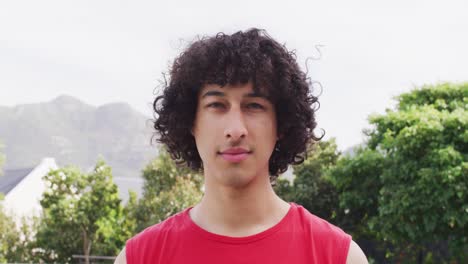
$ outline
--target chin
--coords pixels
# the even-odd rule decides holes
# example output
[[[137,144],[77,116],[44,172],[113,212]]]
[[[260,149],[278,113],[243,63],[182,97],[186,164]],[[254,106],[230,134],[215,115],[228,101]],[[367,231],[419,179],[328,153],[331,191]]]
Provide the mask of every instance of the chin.
[[[236,188],[243,188],[251,184],[252,182],[255,178],[255,174],[250,172],[251,173],[248,173],[244,171],[239,171],[231,172],[233,171],[229,172],[221,172],[218,179],[221,184],[227,187]]]

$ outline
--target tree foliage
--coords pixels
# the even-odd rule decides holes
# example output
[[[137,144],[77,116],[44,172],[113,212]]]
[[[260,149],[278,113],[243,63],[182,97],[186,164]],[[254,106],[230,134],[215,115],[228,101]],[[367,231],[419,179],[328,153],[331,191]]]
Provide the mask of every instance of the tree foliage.
[[[153,224],[158,223],[170,216],[190,206],[192,206],[200,200],[202,196],[201,188],[203,183],[202,176],[185,167],[176,166],[176,165],[166,152],[162,151],[158,157],[147,165],[143,171],[144,184],[142,197],[139,201],[135,211],[135,215],[137,222],[137,232]]]
[[[379,178],[382,172],[384,164],[384,158],[381,153],[365,148],[358,148],[352,156],[348,155],[340,158],[335,166],[330,171],[330,177],[339,194],[339,206],[340,210],[344,215],[340,222],[340,226],[352,234],[355,239],[372,237],[367,226],[362,224],[367,222],[378,214],[378,203],[379,191],[383,187]]]
[[[448,84],[425,86],[397,97],[398,105],[395,110],[388,110],[384,115],[372,115],[369,120],[374,127],[366,132],[368,138],[367,147],[357,152],[356,156],[341,159],[331,174],[335,184],[339,190],[341,206],[357,213],[362,220],[369,224],[367,231],[372,232],[385,241],[390,241],[396,246],[395,250],[409,259],[413,257],[421,262],[424,256],[437,257],[438,253],[430,248],[430,244],[439,243],[446,244],[451,251],[451,255],[461,258],[468,242],[468,162],[468,83],[460,84]],[[403,247],[411,249],[404,251]]]
[[[337,150],[337,146],[334,139],[330,139],[332,140],[319,142],[308,154],[308,158],[301,164],[294,167],[294,173],[295,177],[292,185],[286,179],[279,179],[275,189],[276,193],[281,197],[287,201],[293,201],[303,206],[311,212],[318,216],[333,222],[337,222],[338,208],[338,193],[327,175],[328,170],[332,168],[337,161],[340,154]]]
[[[37,221],[37,218],[30,218],[22,217],[20,220],[10,213],[12,212],[6,212],[2,204],[4,198],[2,194],[0,194],[0,263],[6,263],[27,262],[34,261],[32,250],[33,246],[32,241]]]
[[[6,213],[2,204],[3,196],[4,195],[0,194],[0,263],[4,263],[12,261],[15,261],[13,255],[15,250],[20,241],[20,234],[17,229],[16,225],[12,217]]]
[[[63,168],[50,172],[45,178],[48,187],[43,196],[41,203],[43,210],[43,217],[37,235],[37,247],[43,250],[42,259],[47,262],[70,262],[72,254],[79,254],[88,256],[92,253],[99,255],[116,255],[132,232],[125,225],[125,219],[118,195],[117,187],[113,182],[111,168],[100,159],[91,173],[87,174],[74,167]]]
[[[380,177],[382,185],[379,200],[379,214],[374,223],[379,229],[384,237],[398,242],[407,241],[417,245],[422,241],[448,241],[450,248],[456,251],[468,243],[468,83],[463,84],[443,84],[435,86],[427,86],[399,97],[399,104],[396,111],[389,111],[384,115],[371,116],[370,121],[376,128],[369,132],[369,147],[381,151],[385,156],[385,167]]]

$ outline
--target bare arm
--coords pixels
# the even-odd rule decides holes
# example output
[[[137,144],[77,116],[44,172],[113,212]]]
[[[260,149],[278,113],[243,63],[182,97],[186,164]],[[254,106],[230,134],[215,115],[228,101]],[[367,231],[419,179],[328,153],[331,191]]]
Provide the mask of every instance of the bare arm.
[[[126,263],[126,258],[125,247],[124,247],[115,260],[114,264],[126,264],[127,262]]]
[[[347,260],[346,264],[368,264],[367,258],[366,257],[361,248],[353,241],[351,241],[350,247],[348,253]]]

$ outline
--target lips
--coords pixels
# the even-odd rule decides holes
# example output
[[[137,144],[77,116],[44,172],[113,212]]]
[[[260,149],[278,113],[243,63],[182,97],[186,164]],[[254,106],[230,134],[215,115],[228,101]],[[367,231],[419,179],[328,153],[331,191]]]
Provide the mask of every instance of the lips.
[[[238,154],[249,153],[249,151],[248,150],[244,148],[237,147],[235,148],[230,148],[221,152],[221,154]]]
[[[246,159],[250,153],[251,152],[246,149],[242,148],[231,148],[221,152],[220,155],[227,161],[237,163],[242,161]]]

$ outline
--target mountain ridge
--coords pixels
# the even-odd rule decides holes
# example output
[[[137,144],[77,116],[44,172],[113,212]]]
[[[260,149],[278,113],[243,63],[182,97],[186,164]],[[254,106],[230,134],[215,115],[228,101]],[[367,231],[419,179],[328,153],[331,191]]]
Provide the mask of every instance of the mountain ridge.
[[[150,118],[140,113],[125,102],[113,102],[98,106],[92,106],[72,96],[62,94],[49,101],[16,105],[14,106],[0,106],[0,140],[4,147],[2,151],[6,157],[4,169],[13,169],[30,167],[38,164],[43,157],[54,157],[60,166],[75,165],[85,170],[93,167],[100,156],[113,168],[114,176],[119,177],[140,177],[142,168],[158,153],[157,147],[150,145],[152,130],[149,124]]]

